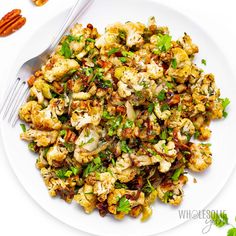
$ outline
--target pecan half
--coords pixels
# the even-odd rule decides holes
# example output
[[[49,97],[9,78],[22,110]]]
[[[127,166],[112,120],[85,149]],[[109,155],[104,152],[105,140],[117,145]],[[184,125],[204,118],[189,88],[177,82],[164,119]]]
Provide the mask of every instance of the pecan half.
[[[32,0],[35,5],[38,6],[42,6],[48,2],[48,0]]]
[[[26,22],[26,18],[20,15],[21,11],[20,9],[15,9],[5,15],[0,21],[0,36],[2,37],[7,36],[13,33],[17,30],[21,28],[25,23]]]

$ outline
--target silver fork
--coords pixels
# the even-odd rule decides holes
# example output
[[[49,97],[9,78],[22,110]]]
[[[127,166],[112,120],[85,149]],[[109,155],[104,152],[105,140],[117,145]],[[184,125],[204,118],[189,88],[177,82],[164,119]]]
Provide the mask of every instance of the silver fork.
[[[29,94],[29,90],[28,86],[27,81],[30,75],[31,75],[36,71],[40,69],[43,63],[45,63],[48,58],[54,51],[56,47],[60,41],[62,36],[64,35],[79,16],[81,16],[94,0],[78,0],[77,2],[71,10],[64,24],[49,47],[43,52],[39,55],[27,61],[22,65],[17,74],[16,78],[9,87],[4,95],[4,99],[0,107],[0,115],[3,113],[2,119],[5,120],[8,116],[8,122],[14,127],[18,119],[18,110],[20,106]]]

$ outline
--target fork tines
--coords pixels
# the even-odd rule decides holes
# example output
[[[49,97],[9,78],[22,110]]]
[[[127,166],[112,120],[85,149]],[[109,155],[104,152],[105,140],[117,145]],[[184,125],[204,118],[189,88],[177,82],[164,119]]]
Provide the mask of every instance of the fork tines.
[[[9,87],[4,96],[4,98],[0,108],[0,115],[3,114],[3,120],[7,118],[8,118],[8,123],[10,123],[14,127],[18,119],[18,111],[20,106],[26,98],[28,95],[29,90],[27,82],[21,79],[22,78],[17,78]]]

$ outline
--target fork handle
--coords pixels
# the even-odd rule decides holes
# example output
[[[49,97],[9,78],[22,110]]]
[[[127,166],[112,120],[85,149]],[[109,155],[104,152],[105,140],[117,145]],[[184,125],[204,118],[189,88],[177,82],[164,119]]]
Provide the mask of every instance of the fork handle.
[[[61,28],[51,44],[48,48],[47,51],[50,53],[48,54],[52,54],[59,43],[63,35],[68,31],[70,27],[78,17],[82,15],[87,8],[94,0],[78,0],[77,2],[71,10],[64,24]]]

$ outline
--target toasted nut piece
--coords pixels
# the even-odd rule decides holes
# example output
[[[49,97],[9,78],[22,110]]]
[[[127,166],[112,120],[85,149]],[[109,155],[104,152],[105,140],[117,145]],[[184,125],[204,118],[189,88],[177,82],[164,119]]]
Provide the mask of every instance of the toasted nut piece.
[[[168,103],[170,106],[178,104],[180,101],[180,95],[176,94],[170,99],[170,101]]]
[[[29,83],[27,84],[31,87],[32,87],[36,79],[34,75],[31,75],[27,82]]]
[[[38,6],[42,6],[48,2],[48,0],[32,0],[35,5]]]
[[[72,143],[76,141],[77,137],[75,133],[72,131],[68,129],[66,133],[65,140],[67,142],[72,142]]]
[[[15,9],[5,15],[0,21],[0,36],[5,37],[3,36],[7,36],[19,29],[25,24],[26,20],[26,18],[20,15],[21,11],[20,9]]]

